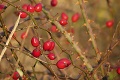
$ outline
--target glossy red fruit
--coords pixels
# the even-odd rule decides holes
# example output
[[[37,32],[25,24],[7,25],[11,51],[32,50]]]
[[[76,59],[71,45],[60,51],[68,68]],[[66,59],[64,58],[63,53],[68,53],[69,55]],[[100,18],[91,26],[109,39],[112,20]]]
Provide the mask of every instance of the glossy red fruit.
[[[65,58],[64,58],[59,61],[63,62],[66,66],[67,68],[71,63],[71,61],[69,59]]]
[[[51,0],[51,6],[55,7],[58,3],[58,1],[56,0]]]
[[[68,15],[67,14],[63,12],[61,15],[61,18],[67,20],[68,20]]]
[[[25,10],[27,10],[28,4],[24,4],[23,6],[22,4],[22,8]]]
[[[65,26],[67,24],[67,20],[63,19],[62,19],[58,22],[63,26]]]
[[[79,20],[80,16],[80,14],[79,13],[75,13],[72,17],[72,22],[77,22]]]
[[[19,78],[20,78],[20,76],[18,72],[16,71],[15,71],[12,76],[13,79],[16,80]]]
[[[57,32],[58,31],[56,26],[54,25],[52,25],[50,29],[51,32]]]
[[[40,49],[37,49],[37,48],[33,50],[32,55],[37,58],[41,55],[41,53]]]
[[[32,46],[36,47],[40,45],[39,39],[38,38],[34,36],[33,38],[32,36],[31,42]]]
[[[21,39],[25,39],[27,36],[26,32],[23,32],[21,35]]]
[[[42,10],[42,5],[43,4],[40,3],[36,4],[34,8],[36,12],[41,12]]]
[[[59,61],[56,63],[56,66],[60,69],[64,69],[66,67],[64,63]]]
[[[21,11],[18,13],[20,14],[20,18],[26,18],[27,16],[27,14],[25,12]]]
[[[120,76],[120,67],[117,68],[117,72]]]
[[[112,20],[110,20],[106,22],[106,26],[109,28],[110,28],[114,25],[114,21]]]
[[[43,48],[45,51],[50,51],[54,49],[55,45],[56,44],[52,41],[49,40],[45,42],[44,41]]]
[[[32,13],[33,13],[35,9],[34,10],[34,6],[30,5],[27,6],[27,11],[31,12]]]
[[[69,66],[71,63],[72,62],[68,59],[66,58],[62,58],[64,59],[60,59],[56,64],[56,66],[60,69],[64,69],[64,68]]]
[[[50,53],[47,55],[50,60],[54,60],[56,57],[54,53]]]

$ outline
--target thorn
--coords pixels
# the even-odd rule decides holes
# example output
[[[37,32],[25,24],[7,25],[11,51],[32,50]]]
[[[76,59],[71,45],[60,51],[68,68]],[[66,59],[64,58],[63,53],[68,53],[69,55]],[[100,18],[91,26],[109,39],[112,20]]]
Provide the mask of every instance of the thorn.
[[[91,41],[91,37],[88,41],[90,42]]]
[[[84,23],[83,26],[86,26],[86,23]]]
[[[76,45],[78,45],[78,42],[76,42]]]
[[[79,55],[78,57],[77,55],[76,59],[80,59]]]

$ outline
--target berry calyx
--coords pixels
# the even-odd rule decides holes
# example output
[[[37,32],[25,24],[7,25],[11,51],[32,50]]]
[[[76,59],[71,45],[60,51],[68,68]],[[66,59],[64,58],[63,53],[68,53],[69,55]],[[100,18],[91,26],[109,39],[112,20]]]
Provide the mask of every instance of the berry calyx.
[[[61,15],[61,18],[67,20],[68,20],[68,15],[67,14],[63,12]]]
[[[68,59],[66,58],[62,58],[64,59],[60,59],[56,64],[56,66],[60,69],[64,69],[64,68],[69,66],[71,63],[72,62]]]
[[[41,55],[41,53],[40,49],[37,49],[37,48],[33,50],[32,55],[37,58]]]
[[[18,72],[16,71],[15,71],[12,76],[13,79],[16,80],[19,78],[20,78],[20,76]]]
[[[58,1],[56,0],[51,0],[51,6],[55,7],[57,5]]]
[[[120,67],[117,68],[117,72],[120,76]]]
[[[50,51],[54,49],[55,45],[56,44],[52,41],[49,40],[45,42],[44,41],[43,48],[45,51]]]
[[[32,13],[33,13],[35,9],[34,10],[34,6],[30,5],[27,6],[27,11],[31,12]]]
[[[36,4],[34,8],[36,12],[41,12],[42,10],[42,5],[43,4],[40,3]]]
[[[21,35],[21,39],[25,39],[27,36],[26,32],[23,32]]]
[[[106,26],[109,28],[110,28],[114,25],[114,21],[112,20],[110,20],[106,22]]]
[[[36,47],[40,45],[39,39],[38,38],[34,36],[33,38],[32,36],[31,42],[32,46]]]
[[[24,4],[23,6],[22,4],[22,8],[25,10],[27,10],[28,4]]]
[[[63,26],[65,26],[67,24],[67,20],[63,19],[62,19],[58,22]]]
[[[50,31],[55,32],[57,32],[58,31],[56,26],[54,25],[52,25],[50,29]]]
[[[21,11],[19,12],[20,18],[26,18],[27,16],[27,14],[25,12]]]
[[[72,17],[72,22],[77,22],[79,20],[80,16],[80,14],[79,13],[75,13]]]
[[[56,57],[54,53],[50,53],[47,55],[50,60],[54,60]]]

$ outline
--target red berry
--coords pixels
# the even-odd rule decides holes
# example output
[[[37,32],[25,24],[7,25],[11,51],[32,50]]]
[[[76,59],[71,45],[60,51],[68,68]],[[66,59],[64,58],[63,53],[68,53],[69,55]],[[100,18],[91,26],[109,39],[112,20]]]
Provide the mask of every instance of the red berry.
[[[61,15],[61,18],[67,20],[68,20],[68,18],[67,14],[63,12]]]
[[[64,58],[59,61],[63,62],[66,66],[67,68],[71,63],[71,61],[69,59],[65,58]]]
[[[26,31],[25,33],[24,31],[21,35],[21,39],[23,39],[27,37]]]
[[[52,41],[49,40],[47,41],[43,44],[43,49],[46,51],[50,51],[54,49],[55,45],[56,44]]]
[[[7,6],[5,6],[1,4],[0,5],[0,11],[1,11]]]
[[[117,72],[120,76],[120,67],[117,68]]]
[[[27,14],[25,12],[21,11],[18,13],[20,14],[20,18],[26,18],[27,16]]]
[[[79,20],[80,16],[80,14],[79,13],[75,13],[72,17],[72,22],[75,22]]]
[[[114,25],[114,21],[112,20],[110,20],[106,22],[106,26],[109,28],[110,28]]]
[[[20,76],[18,72],[16,71],[15,71],[12,76],[13,79],[16,80],[19,78],[20,78]]]
[[[31,42],[32,46],[36,47],[40,45],[39,39],[36,37],[32,37]]]
[[[58,1],[56,0],[51,0],[51,6],[55,7],[57,5]]]
[[[32,13],[33,13],[35,9],[34,10],[34,6],[30,5],[28,5],[27,10],[28,11]]]
[[[25,10],[27,10],[28,5],[26,4],[25,4],[21,7]]]
[[[56,66],[60,69],[64,69],[64,68],[69,66],[71,63],[69,59],[65,58],[62,58],[64,59],[60,59],[57,63]]]
[[[58,61],[56,65],[59,69],[64,69],[66,67],[64,63],[59,61]]]
[[[36,12],[38,12],[42,11],[42,5],[43,4],[40,3],[36,4],[34,8]]]
[[[50,60],[54,60],[56,58],[55,54],[51,53],[50,54],[49,52],[48,57]]]
[[[37,58],[41,55],[41,53],[40,49],[37,49],[37,48],[33,50],[32,55]]]
[[[58,22],[63,26],[65,26],[67,24],[67,20],[63,19],[62,19]]]
[[[49,29],[53,32],[57,32],[57,29],[55,25],[51,25],[53,26]]]

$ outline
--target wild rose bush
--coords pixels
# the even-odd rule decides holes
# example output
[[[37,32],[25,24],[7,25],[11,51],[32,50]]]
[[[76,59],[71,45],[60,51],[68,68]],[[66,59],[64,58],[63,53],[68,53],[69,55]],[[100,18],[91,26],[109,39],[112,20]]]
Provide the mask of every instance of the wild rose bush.
[[[35,0],[26,0],[22,1],[14,0],[1,0],[0,3],[0,52],[1,50],[0,59],[0,79],[9,80],[119,80],[120,78],[120,44],[119,46],[120,39],[120,35],[119,11],[119,0],[113,1],[115,0],[107,0],[103,1],[97,0],[90,1],[86,0],[39,0],[41,1]]]

